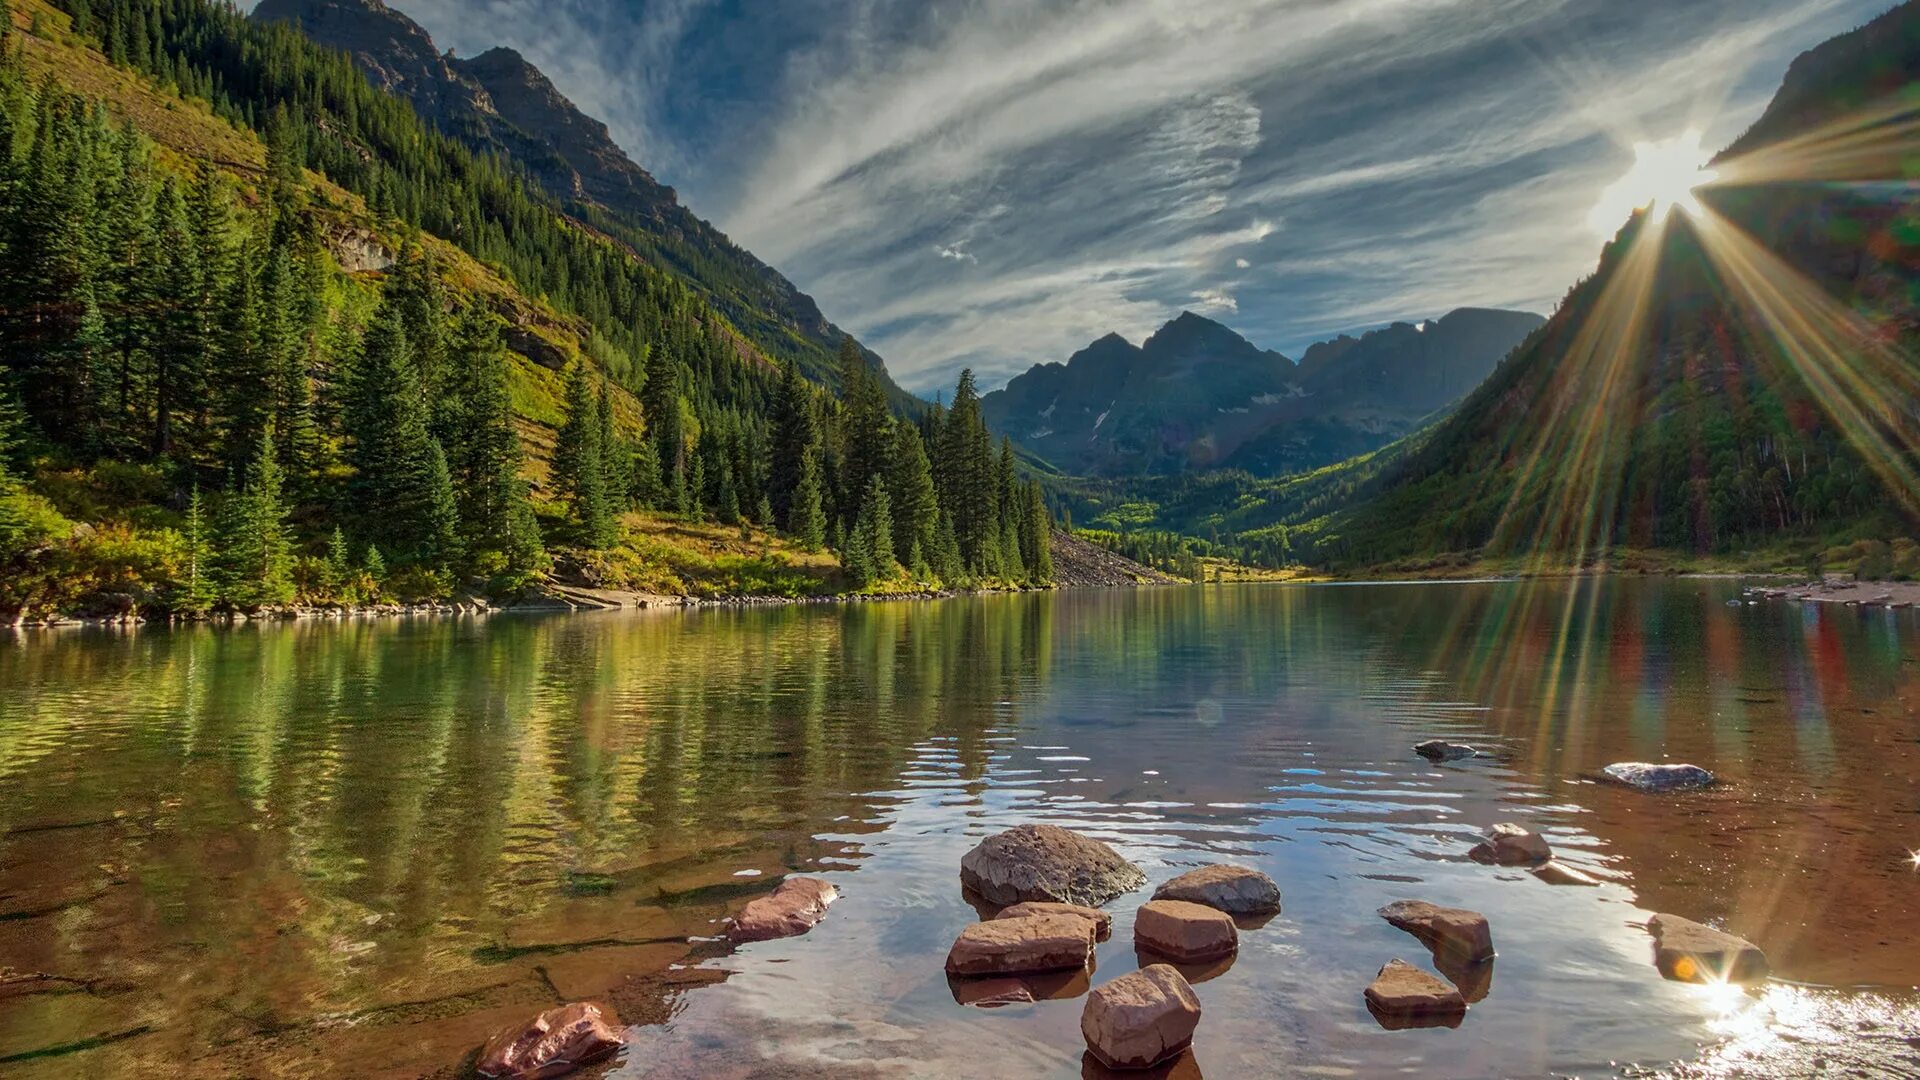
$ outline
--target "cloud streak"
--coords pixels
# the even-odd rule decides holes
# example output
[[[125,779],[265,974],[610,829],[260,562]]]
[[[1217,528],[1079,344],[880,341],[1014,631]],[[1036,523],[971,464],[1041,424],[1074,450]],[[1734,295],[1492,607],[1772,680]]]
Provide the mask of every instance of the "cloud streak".
[[[699,211],[784,272],[884,356],[905,386],[930,391],[972,364],[988,385],[1114,330],[1137,339],[1184,307],[1222,317],[1261,344],[1292,352],[1313,338],[1471,304],[1547,309],[1598,255],[1584,221],[1600,191],[1632,163],[1631,143],[1700,128],[1710,146],[1727,143],[1756,116],[1794,53],[1876,15],[1886,0],[1672,0],[1655,10],[1594,0],[935,0],[915,6],[869,0],[399,0],[442,41],[466,53],[496,42],[518,46]]]

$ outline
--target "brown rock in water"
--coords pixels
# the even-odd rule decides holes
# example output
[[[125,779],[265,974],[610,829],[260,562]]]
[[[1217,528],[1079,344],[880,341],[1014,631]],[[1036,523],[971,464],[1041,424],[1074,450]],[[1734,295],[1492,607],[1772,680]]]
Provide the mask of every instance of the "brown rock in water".
[[[1396,958],[1381,968],[1375,979],[1365,990],[1366,1001],[1383,1024],[1390,1027],[1405,1026],[1420,1026],[1427,1023],[1457,1023],[1467,1008],[1465,999],[1452,984]]]
[[[737,943],[768,940],[804,934],[824,918],[828,906],[839,897],[835,886],[821,879],[799,877],[786,879],[770,894],[750,902],[728,927],[727,937]]]
[[[1237,929],[1230,915],[1215,908],[1180,900],[1153,900],[1142,906],[1135,916],[1134,931],[1136,948],[1183,962],[1192,962],[1219,958],[1237,951]]]
[[[1439,739],[1432,739],[1416,744],[1413,748],[1417,754],[1435,763],[1472,758],[1479,755],[1479,751],[1471,745],[1454,743]]]
[[[1554,885],[1585,886],[1598,886],[1601,882],[1597,879],[1556,859],[1534,867],[1531,871],[1536,878]]]
[[[1082,917],[1070,914],[1052,914],[993,920],[969,925],[957,938],[945,963],[948,973],[961,976],[1016,975],[1073,969],[1087,966],[1094,951],[1094,924]]]
[[[498,1031],[484,1046],[474,1068],[481,1076],[514,1080],[546,1080],[613,1056],[624,1044],[621,1030],[611,1013],[593,1002],[576,1002],[544,1011],[528,1022]]]
[[[962,857],[962,884],[994,904],[1009,905],[1029,901],[1049,901],[1094,906],[1145,885],[1145,874],[1106,844],[1054,825],[1021,825],[984,839]]]
[[[1524,865],[1548,861],[1553,853],[1544,838],[1520,825],[1509,823],[1501,823],[1493,826],[1483,841],[1470,850],[1469,857],[1478,862],[1504,866]]]
[[[1017,918],[1045,914],[1070,915],[1086,919],[1094,923],[1096,940],[1105,941],[1111,936],[1112,920],[1110,914],[1100,909],[1082,905],[1042,901],[1032,901],[1012,905],[998,912],[994,919]]]
[[[1771,970],[1767,959],[1759,948],[1744,939],[1684,918],[1668,914],[1655,914],[1647,926],[1656,941],[1656,964],[1665,977],[1680,981],[1746,983],[1765,979]]]
[[[1148,1069],[1181,1054],[1190,1044],[1201,1015],[1200,1003],[1185,979],[1169,965],[1153,965],[1103,984],[1090,994],[1081,1019],[1081,1029],[1090,1052],[1104,1066],[1117,1069]]]
[[[1455,961],[1478,962],[1492,959],[1495,954],[1488,921],[1482,914],[1464,909],[1442,907],[1423,901],[1401,900],[1379,909],[1378,914],[1394,926],[1414,934],[1439,957],[1443,956]]]
[[[1074,969],[1018,976],[998,976],[972,977],[949,974],[947,979],[950,991],[957,1004],[988,1008],[1013,1004],[1072,999],[1084,996],[1090,990],[1092,973],[1091,966]]]
[[[982,1008],[992,1008],[1015,1004],[1027,1004],[1036,1001],[1032,991],[1021,979],[1009,977],[991,977],[976,979],[950,979],[950,989],[957,1003]]]
[[[1265,874],[1249,868],[1227,864],[1215,864],[1184,873],[1162,884],[1154,893],[1153,900],[1178,900],[1205,905],[1233,915],[1244,916],[1273,915],[1281,910],[1281,894],[1276,884]]]

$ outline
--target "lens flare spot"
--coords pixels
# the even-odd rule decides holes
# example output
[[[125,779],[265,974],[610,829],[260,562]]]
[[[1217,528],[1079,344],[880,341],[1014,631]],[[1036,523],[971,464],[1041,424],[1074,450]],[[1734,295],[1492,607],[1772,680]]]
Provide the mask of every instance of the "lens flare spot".
[[[1702,132],[1690,129],[1671,139],[1634,145],[1635,160],[1628,172],[1605,189],[1588,216],[1588,227],[1601,237],[1611,237],[1635,210],[1649,207],[1656,220],[1664,219],[1675,206],[1690,214],[1699,214],[1700,206],[1693,192],[1719,178],[1717,171],[1707,168],[1709,154],[1702,146]]]

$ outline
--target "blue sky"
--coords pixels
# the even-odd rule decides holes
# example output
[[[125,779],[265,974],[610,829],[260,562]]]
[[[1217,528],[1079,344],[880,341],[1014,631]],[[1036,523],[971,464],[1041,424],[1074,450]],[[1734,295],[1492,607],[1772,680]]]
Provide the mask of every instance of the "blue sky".
[[[931,392],[970,364],[988,387],[1114,330],[1136,341],[1184,308],[1218,318],[1260,344],[1297,356],[1308,341],[1472,304],[1547,311],[1596,260],[1600,242],[1586,221],[1601,191],[1633,163],[1632,143],[1700,128],[1710,149],[1727,143],[1758,115],[1794,55],[1883,11],[1891,0],[715,0],[394,0],[446,46],[468,56],[500,43],[520,49],[689,205],[817,297],[825,313],[880,352],[904,387]]]

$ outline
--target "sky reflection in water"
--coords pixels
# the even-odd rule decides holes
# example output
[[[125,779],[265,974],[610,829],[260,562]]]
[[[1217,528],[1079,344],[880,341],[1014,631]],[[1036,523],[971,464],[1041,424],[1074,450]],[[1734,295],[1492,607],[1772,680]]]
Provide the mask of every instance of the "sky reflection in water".
[[[115,981],[110,992],[0,996],[0,1061],[48,1077],[82,1062],[102,1075],[183,1059],[190,1075],[220,1075],[237,1060],[273,1076],[353,1061],[365,1075],[417,1076],[459,1061],[491,1026],[559,995],[605,997],[638,1028],[622,1075],[1080,1076],[1078,999],[986,1010],[961,1006],[940,965],[954,934],[976,915],[958,890],[957,859],[979,837],[1017,821],[1050,820],[1112,840],[1158,881],[1210,860],[1258,865],[1282,885],[1286,911],[1243,937],[1238,959],[1204,975],[1195,1075],[1377,1075],[1416,1060],[1426,1076],[1607,1074],[1674,1063],[1687,1075],[1801,1075],[1813,1059],[1885,1070],[1918,1069],[1911,942],[1916,746],[1912,614],[1726,605],[1732,584],[1701,581],[1107,591],[644,619],[534,619],[46,637],[0,654],[0,683],[27,688],[0,705],[0,917],[0,965]],[[1487,912],[1500,954],[1460,1028],[1383,1032],[1359,997],[1375,969],[1394,956],[1431,968],[1428,952],[1373,911],[1405,896]],[[1655,909],[1722,924],[1762,944],[1783,980],[1746,993],[1663,982],[1639,923]],[[789,869],[830,876],[846,896],[812,935],[735,952],[698,939]],[[1463,859],[1476,833],[1503,819],[1530,823],[1600,888],[1560,887]],[[1601,764],[1666,756],[1714,767],[1729,783],[1706,795],[1654,799],[1587,781]],[[1135,967],[1130,920],[1144,893],[1119,900],[1093,984]],[[1433,767],[1408,748],[1432,735],[1476,742],[1496,757]],[[43,1048],[144,1028],[100,1049],[22,1059]]]

